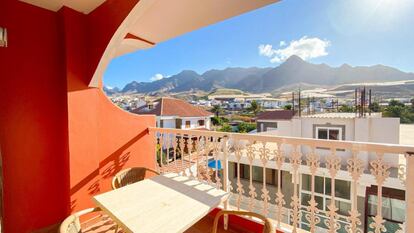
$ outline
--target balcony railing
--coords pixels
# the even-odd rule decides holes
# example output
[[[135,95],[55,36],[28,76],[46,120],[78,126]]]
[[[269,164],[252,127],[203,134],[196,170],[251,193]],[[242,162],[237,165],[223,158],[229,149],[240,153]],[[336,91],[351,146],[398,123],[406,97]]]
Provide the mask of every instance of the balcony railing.
[[[409,229],[414,219],[412,214],[413,202],[412,196],[414,183],[405,181],[414,178],[412,154],[414,147],[401,145],[342,141],[334,141],[300,138],[190,130],[150,128],[156,140],[155,158],[161,173],[174,172],[213,184],[217,187],[233,193],[229,202],[224,204],[224,209],[244,209],[262,214],[274,220],[276,227],[284,231],[287,224],[292,232],[298,232],[302,228],[311,232],[376,232],[405,232],[404,228]],[[388,225],[384,216],[383,192],[385,188],[404,190],[406,205],[404,223]],[[357,197],[365,194],[365,190],[361,191],[361,187],[376,187],[376,198],[368,203],[375,207],[369,221],[365,222],[367,203]],[[348,184],[349,192],[344,199],[337,187],[342,182]],[[323,195],[321,195],[321,185],[323,185]],[[347,207],[343,211],[343,205]]]

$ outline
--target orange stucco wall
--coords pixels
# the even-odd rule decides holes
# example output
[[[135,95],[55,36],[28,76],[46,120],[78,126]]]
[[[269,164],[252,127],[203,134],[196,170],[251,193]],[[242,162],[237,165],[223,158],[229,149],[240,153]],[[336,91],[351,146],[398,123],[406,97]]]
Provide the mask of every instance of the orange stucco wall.
[[[132,7],[137,4],[137,0],[107,1],[88,16],[64,7],[58,12],[53,12],[13,0],[0,0],[0,26],[7,27],[9,36],[9,48],[0,48],[0,144],[3,172],[4,205],[2,230],[7,233],[30,232],[60,222],[72,211],[92,206],[91,197],[95,194],[109,190],[111,177],[114,173],[125,167],[142,166],[155,167],[153,155],[154,142],[146,131],[147,127],[155,125],[155,118],[150,116],[138,116],[127,113],[113,105],[98,88],[88,88],[88,84],[111,36]]]
[[[138,116],[125,112],[112,104],[106,98],[101,90],[94,88],[81,91],[68,92],[70,168],[71,207],[74,211],[93,205],[90,197],[104,191],[110,190],[111,186],[111,179],[115,173],[126,167],[138,166],[143,166],[153,168],[155,167],[153,138],[148,135],[147,128],[155,125],[155,118],[150,116]]]

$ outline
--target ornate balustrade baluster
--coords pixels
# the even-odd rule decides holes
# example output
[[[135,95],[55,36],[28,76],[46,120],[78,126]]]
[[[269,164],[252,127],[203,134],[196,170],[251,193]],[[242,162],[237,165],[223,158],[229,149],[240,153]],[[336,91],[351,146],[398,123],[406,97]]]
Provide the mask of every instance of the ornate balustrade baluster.
[[[172,140],[173,144],[173,153],[174,165],[175,171],[173,172],[179,173],[177,163],[177,152],[178,138],[176,134],[173,134]]]
[[[362,160],[358,158],[358,151],[353,149],[352,154],[352,158],[347,161],[347,169],[350,174],[352,178],[351,187],[351,209],[352,210],[348,211],[349,215],[347,218],[349,225],[346,225],[345,228],[348,233],[362,233],[362,229],[358,227],[362,224],[359,218],[361,214],[358,212],[357,205],[357,190],[358,182],[363,172],[363,162]]]
[[[190,178],[194,178],[195,177],[192,170],[192,156],[193,150],[192,152],[193,148],[193,138],[192,140],[193,136],[192,135],[188,135],[187,144],[188,155],[189,169],[188,167],[189,172],[189,176]]]
[[[293,196],[292,196],[290,205],[292,209],[291,215],[292,227],[293,225],[292,233],[296,233],[300,220],[300,203],[298,191],[299,168],[301,164],[301,154],[299,150],[300,146],[293,143],[292,147],[293,150],[290,157],[290,163],[292,167],[292,173],[293,173],[292,177],[294,185]]]
[[[164,134],[162,133],[160,133],[160,138],[159,138],[160,143],[159,152],[160,168],[161,173],[164,173],[165,172],[164,169],[163,151],[164,145]]]
[[[336,233],[337,231],[340,227],[340,225],[338,221],[338,217],[339,217],[337,213],[338,209],[336,206],[335,199],[335,179],[339,170],[340,170],[340,161],[341,163],[340,157],[338,157],[336,153],[337,149],[335,148],[331,148],[331,154],[327,157],[326,162],[326,168],[327,168],[330,175],[331,183],[331,199],[329,204],[327,213],[328,219],[325,219],[324,223],[328,228],[328,232],[331,233]]]
[[[165,161],[166,159],[165,173],[168,173],[170,168],[169,167],[170,148],[171,140],[171,134],[167,133],[166,135],[165,133],[165,142],[166,152]]]
[[[377,184],[377,214],[374,218],[372,223],[369,224],[369,227],[373,229],[375,233],[377,233],[386,232],[387,230],[384,225],[385,221],[382,216],[382,188],[385,181],[389,176],[390,174],[391,173],[387,170],[391,167],[390,166],[384,163],[383,157],[383,153],[379,152],[378,154],[377,152],[377,159],[373,161],[370,162],[371,168],[370,170],[372,175],[374,176]]]
[[[195,156],[196,162],[196,173],[195,177],[199,180],[202,180],[200,171],[199,166],[200,162],[199,160],[201,155],[202,137],[198,137],[198,135],[194,140],[193,138],[193,143],[195,143],[195,148],[196,152]]]
[[[242,143],[238,140],[234,142],[234,151],[237,163],[237,188],[236,190],[238,194],[237,198],[236,203],[237,210],[240,210],[240,207],[242,200],[244,192],[243,186],[240,179],[240,162],[242,155],[241,144]]]
[[[263,165],[263,184],[262,193],[261,197],[263,201],[263,210],[262,212],[264,216],[267,216],[268,212],[268,204],[270,199],[269,192],[267,189],[266,182],[266,168],[267,162],[268,162],[270,157],[269,156],[270,151],[267,147],[266,149],[266,142],[261,142],[262,146],[259,150],[259,156],[261,161]]]
[[[307,211],[311,214],[306,214],[305,217],[308,222],[309,222],[310,226],[310,232],[313,232],[312,233],[316,231],[316,226],[320,221],[320,219],[318,215],[320,210],[317,207],[318,203],[316,202],[315,195],[315,176],[318,169],[320,165],[320,160],[319,162],[320,157],[316,152],[314,146],[313,148],[312,146],[310,155],[308,155],[307,161],[306,161],[310,171],[311,177],[311,197],[310,201],[308,201],[309,206],[307,206]]]
[[[219,156],[221,152],[221,143],[220,138],[216,137],[213,142],[214,150],[214,154],[213,154],[215,162],[215,180],[217,189],[221,189],[222,186],[221,181],[219,174],[219,164],[220,158]]]
[[[278,177],[278,187],[275,201],[276,205],[276,216],[277,224],[278,229],[281,229],[281,225],[283,210],[284,206],[286,203],[284,199],[284,196],[281,189],[282,179],[282,166],[284,162],[285,158],[282,150],[281,149],[281,144],[278,143],[277,146],[276,150],[274,152],[277,171]]]
[[[156,169],[160,174],[161,172],[160,166],[158,160],[158,159],[160,144],[160,134],[157,132],[154,133],[155,139],[155,155],[154,157],[155,161]]]
[[[213,138],[209,136],[207,136],[205,142],[205,147],[206,153],[205,164],[206,174],[207,182],[210,186],[212,183],[212,182],[211,178],[212,174],[210,174],[210,169],[208,165],[209,161],[209,157],[210,151],[214,150],[213,149],[213,146],[211,141]]]
[[[179,140],[178,145],[179,143],[181,158],[181,170],[182,170],[181,172],[183,176],[187,176],[185,166],[184,160],[185,158],[185,154],[184,156],[185,151],[186,141],[184,137],[184,134],[181,134]]]
[[[253,211],[255,200],[257,196],[254,185],[253,184],[253,164],[252,166],[253,161],[255,158],[255,153],[256,151],[254,147],[253,141],[249,141],[249,143],[247,149],[247,156],[249,163],[249,195],[250,195],[248,207],[249,211]]]

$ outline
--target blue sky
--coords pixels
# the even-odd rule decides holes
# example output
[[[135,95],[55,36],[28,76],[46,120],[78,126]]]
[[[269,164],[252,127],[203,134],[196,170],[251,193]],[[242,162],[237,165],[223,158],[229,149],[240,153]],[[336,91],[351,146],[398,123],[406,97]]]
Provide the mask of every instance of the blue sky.
[[[193,70],[201,74],[210,69],[222,69],[228,67],[249,67],[253,66],[264,67],[277,66],[290,55],[296,54],[312,63],[325,63],[332,66],[339,66],[344,63],[354,66],[381,64],[392,66],[407,72],[414,72],[414,4],[414,0],[283,0],[283,1],[186,34],[162,43],[157,44],[154,48],[137,52],[119,57],[112,60],[104,75],[104,83],[108,86],[122,88],[126,84],[132,81],[148,81],[165,77],[176,74],[183,70]]]

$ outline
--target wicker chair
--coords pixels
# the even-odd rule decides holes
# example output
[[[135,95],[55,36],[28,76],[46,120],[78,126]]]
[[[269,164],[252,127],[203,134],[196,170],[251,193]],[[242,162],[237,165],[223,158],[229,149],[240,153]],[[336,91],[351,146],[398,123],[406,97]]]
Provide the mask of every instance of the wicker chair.
[[[264,223],[263,233],[273,233],[276,231],[275,230],[272,223],[269,220],[269,219],[262,215],[256,213],[243,211],[232,211],[222,210],[216,214],[214,221],[213,229],[212,233],[217,233],[218,225],[219,220],[221,216],[226,214],[229,215],[247,216],[254,217],[261,219]]]
[[[146,172],[149,172],[158,175],[160,174],[158,172],[148,168],[142,167],[135,167],[133,168],[128,168],[123,170],[119,172],[113,177],[112,182],[112,189],[117,189],[125,186],[131,184],[141,181],[145,179]]]
[[[64,220],[60,226],[59,231],[59,233],[80,233],[84,232],[81,226],[80,219],[81,216],[93,213],[97,213],[101,211],[102,210],[98,207],[94,207],[96,208],[91,208],[80,211],[73,214],[69,216]],[[95,225],[91,224],[90,228],[98,228],[100,224],[101,225],[106,227],[107,229],[108,225],[108,222],[105,222],[109,220],[111,221],[109,225],[111,226],[111,229],[114,228],[114,232],[117,233],[118,231],[118,226],[114,223],[107,216],[105,220],[103,216],[104,215],[98,215],[98,218],[94,218],[94,220],[99,223]],[[93,221],[89,220],[91,221],[86,221],[90,223]]]

